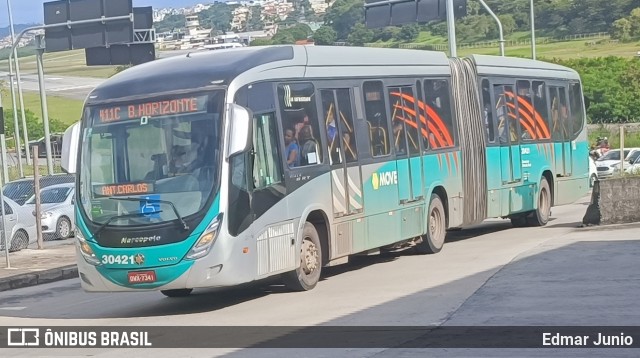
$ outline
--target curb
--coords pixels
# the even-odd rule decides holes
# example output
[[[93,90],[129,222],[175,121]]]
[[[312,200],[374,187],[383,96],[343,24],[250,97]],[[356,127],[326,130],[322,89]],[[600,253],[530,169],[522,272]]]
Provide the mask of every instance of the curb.
[[[78,272],[77,265],[74,264],[61,267],[30,273],[17,275],[4,278],[0,278],[0,292],[15,289],[33,286],[41,284],[49,283],[67,279],[78,278]]]

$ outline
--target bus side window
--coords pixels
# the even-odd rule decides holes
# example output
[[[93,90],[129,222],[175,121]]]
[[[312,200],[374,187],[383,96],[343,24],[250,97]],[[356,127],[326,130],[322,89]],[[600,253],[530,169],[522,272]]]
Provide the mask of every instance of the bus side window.
[[[389,131],[386,106],[383,94],[383,86],[381,81],[368,81],[363,83],[365,114],[369,131],[371,156],[376,157],[385,156],[390,154]]]
[[[538,138],[537,133],[539,125],[535,119],[535,115],[533,111],[533,103],[531,93],[531,86],[529,81],[523,80],[518,80],[516,84],[518,112],[518,117],[522,130],[521,138],[525,141],[531,141]]]
[[[313,84],[309,83],[290,83],[278,85],[278,98],[280,105],[283,130],[291,130],[293,133],[293,139],[298,150],[299,158],[295,161],[295,165],[289,165],[289,167],[314,165],[322,163],[322,149],[320,143],[320,129],[315,102],[315,90]],[[285,149],[284,153],[288,153]]]
[[[495,130],[492,119],[493,117],[493,106],[491,105],[490,90],[490,85],[488,79],[482,79],[482,90],[481,94],[482,98],[482,107],[483,119],[485,128],[485,132],[488,143],[494,143],[496,138],[495,137]]]
[[[584,106],[583,101],[583,96],[581,87],[580,83],[574,82],[570,84],[569,90],[571,113],[571,118],[573,133],[573,138],[577,137],[582,129],[585,122]]]
[[[323,107],[323,116],[327,132],[328,148],[331,164],[339,164],[345,162],[352,162],[357,160],[355,137],[353,119],[353,115],[351,105],[351,95],[349,89],[339,89],[335,90],[322,90],[321,95]]]
[[[451,107],[449,87],[447,80],[424,80],[424,88],[427,112],[427,124],[429,136],[429,144],[431,149],[441,149],[455,146],[455,131]]]
[[[540,122],[538,123],[541,127],[541,139],[550,139],[551,137],[549,129],[550,128],[549,119],[547,95],[546,84],[542,81],[533,81],[533,86],[534,106],[536,114],[540,118]]]

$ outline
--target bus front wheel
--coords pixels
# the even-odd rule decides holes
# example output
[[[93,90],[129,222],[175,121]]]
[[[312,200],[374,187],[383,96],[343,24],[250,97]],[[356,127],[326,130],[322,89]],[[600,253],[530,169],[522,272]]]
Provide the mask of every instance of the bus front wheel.
[[[193,289],[174,289],[172,290],[161,290],[161,293],[168,297],[185,297],[190,295]]]
[[[422,241],[415,246],[417,253],[422,254],[434,254],[440,252],[445,242],[446,230],[446,215],[442,201],[437,194],[432,194],[430,201],[427,218],[427,234],[422,236]]]
[[[295,291],[305,291],[313,289],[319,281],[322,267],[322,256],[321,245],[318,233],[313,224],[306,222],[303,229],[300,256],[300,262],[298,267],[293,271],[283,275],[283,281],[288,288]]]

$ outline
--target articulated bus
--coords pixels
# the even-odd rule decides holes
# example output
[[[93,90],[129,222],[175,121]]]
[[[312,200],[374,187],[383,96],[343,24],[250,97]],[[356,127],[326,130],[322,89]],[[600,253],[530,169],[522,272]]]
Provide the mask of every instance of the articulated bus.
[[[197,53],[155,61],[129,69],[97,86],[87,98],[81,122],[66,131],[63,167],[77,174],[77,254],[82,287],[87,291],[124,291],[159,290],[169,297],[186,296],[195,288],[231,286],[277,276],[292,290],[310,290],[317,284],[323,267],[347,262],[350,257],[407,247],[424,254],[441,251],[447,230],[474,225],[493,217],[510,218],[515,226],[541,226],[547,224],[552,206],[572,203],[588,192],[588,148],[585,124],[585,108],[579,75],[569,68],[533,60],[487,56],[449,58],[443,53],[417,50],[306,46],[269,46]]]

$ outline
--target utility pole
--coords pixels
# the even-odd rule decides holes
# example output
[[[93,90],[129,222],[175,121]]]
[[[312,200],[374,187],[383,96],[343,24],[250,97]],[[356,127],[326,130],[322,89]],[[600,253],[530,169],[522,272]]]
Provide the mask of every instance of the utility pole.
[[[448,33],[448,37],[450,57],[457,57],[457,49],[455,29],[455,24],[454,7],[453,0],[446,0],[446,10]]]
[[[534,0],[530,0],[530,11],[531,33],[531,43],[532,59],[536,60],[536,46],[535,25],[535,21]]]
[[[23,133],[25,145],[25,153],[27,162],[27,166],[31,164],[31,160],[28,145],[29,142],[26,121],[26,116],[25,111],[24,100],[21,83],[21,79],[19,65],[19,61],[16,46],[13,49],[13,55],[16,67],[16,78],[19,98],[20,102],[21,114],[23,129]],[[16,37],[15,35],[11,4],[10,0],[7,0],[7,3],[12,43],[15,42]]]
[[[43,61],[43,55],[45,51],[44,40],[44,35],[37,35],[36,38],[37,64],[38,75],[41,101],[43,124],[44,122],[44,130],[46,151],[47,169],[49,175],[53,175],[53,164],[51,152],[50,134],[48,112],[47,100],[45,88]],[[38,161],[38,156],[36,152],[33,160]]]

